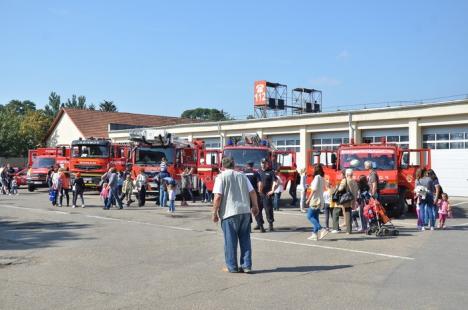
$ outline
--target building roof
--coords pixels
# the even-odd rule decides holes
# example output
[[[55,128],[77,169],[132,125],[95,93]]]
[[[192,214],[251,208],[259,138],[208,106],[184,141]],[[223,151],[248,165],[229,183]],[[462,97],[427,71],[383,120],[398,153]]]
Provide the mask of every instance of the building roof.
[[[157,127],[196,122],[198,121],[186,118],[153,115],[117,112],[107,112],[87,110],[77,109],[62,108],[55,118],[46,136],[49,137],[58,123],[64,112],[68,115],[85,138],[92,137],[107,138],[108,134],[109,124],[119,124],[134,127]]]

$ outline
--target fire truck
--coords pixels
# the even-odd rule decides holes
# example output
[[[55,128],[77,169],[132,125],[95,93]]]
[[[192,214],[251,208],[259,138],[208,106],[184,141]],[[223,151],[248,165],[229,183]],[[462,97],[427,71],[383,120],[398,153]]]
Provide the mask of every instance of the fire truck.
[[[135,129],[130,132],[131,148],[130,154],[128,159],[128,163],[131,167],[133,180],[137,176],[142,168],[147,178],[147,195],[159,196],[159,190],[156,178],[160,172],[160,165],[163,159],[166,159],[167,170],[174,180],[180,181],[181,175],[186,167],[192,168],[196,171],[196,152],[192,144],[185,140],[179,139],[163,130],[145,129]]]
[[[206,186],[209,191],[212,191],[215,179],[221,168],[220,160],[224,157],[230,157],[234,159],[235,169],[239,171],[243,170],[248,162],[254,162],[254,170],[260,170],[260,161],[264,158],[269,159],[273,169],[280,169],[279,175],[282,179],[284,184],[295,182],[297,177],[296,155],[296,151],[286,151],[274,150],[266,140],[262,140],[257,136],[250,137],[245,135],[240,141],[230,139],[227,144],[222,150],[206,149],[203,147],[198,147],[198,175],[201,180]]]
[[[28,191],[32,192],[37,188],[44,187],[48,187],[47,180],[47,175],[50,168],[58,166],[65,168],[69,166],[70,148],[68,145],[60,145],[56,147],[42,148],[29,151],[28,165],[30,165],[26,178]]]
[[[72,141],[71,147],[70,172],[75,173],[80,172],[86,186],[90,188],[98,188],[101,180],[101,176],[111,167],[115,167],[118,170],[124,170],[127,159],[128,151],[128,146],[119,144],[113,144],[109,139],[97,139],[95,138],[81,139]]]
[[[337,150],[310,150],[308,154],[308,162],[307,166],[308,184],[312,181],[314,167],[318,164],[322,164],[325,173],[325,177],[332,186],[338,185],[342,177],[341,171],[348,168],[352,168],[354,172],[354,177],[357,181],[360,176],[368,176],[369,172],[364,167],[364,161],[370,161],[379,177],[378,188],[379,189],[380,201],[392,217],[398,217],[403,214],[408,210],[408,200],[413,201],[413,193],[415,185],[415,173],[418,168],[424,168],[429,169],[431,165],[431,158],[430,149],[403,149],[396,145],[383,142],[379,144],[348,144],[340,145]]]

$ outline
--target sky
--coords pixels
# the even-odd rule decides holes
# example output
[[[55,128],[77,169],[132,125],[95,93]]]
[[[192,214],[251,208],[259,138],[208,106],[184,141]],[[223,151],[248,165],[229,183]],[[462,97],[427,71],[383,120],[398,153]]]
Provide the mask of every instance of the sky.
[[[253,87],[255,79],[286,84],[289,89],[304,87],[322,90],[324,111],[379,102],[418,100],[468,94],[468,1],[274,1],[218,1],[118,1],[47,1],[0,0],[0,105],[14,99],[34,101],[40,109],[47,103],[50,92],[55,91],[65,100],[74,94],[87,96],[87,103],[97,104],[104,100],[112,100],[122,112],[178,116],[185,110],[199,107],[222,109],[238,119],[253,113]]]

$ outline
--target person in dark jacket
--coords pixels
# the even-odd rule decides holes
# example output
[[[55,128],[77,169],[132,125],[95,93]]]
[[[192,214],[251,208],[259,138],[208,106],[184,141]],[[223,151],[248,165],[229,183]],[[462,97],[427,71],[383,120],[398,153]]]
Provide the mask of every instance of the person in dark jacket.
[[[81,173],[78,172],[73,182],[73,188],[72,186],[73,192],[73,203],[72,207],[76,209],[76,204],[78,197],[79,195],[82,203],[81,207],[85,209],[85,204],[83,195],[85,190],[85,184],[83,178],[81,177]]]

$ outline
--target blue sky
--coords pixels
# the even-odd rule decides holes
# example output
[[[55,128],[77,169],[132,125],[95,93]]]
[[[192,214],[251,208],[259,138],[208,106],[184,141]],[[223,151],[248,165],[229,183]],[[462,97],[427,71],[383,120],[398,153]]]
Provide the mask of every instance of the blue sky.
[[[40,107],[45,106],[50,91],[56,91],[65,99],[74,94],[86,96],[88,102],[97,104],[104,99],[114,100],[120,111],[179,116],[183,110],[199,107],[222,108],[233,116],[243,117],[253,112],[253,81],[262,79],[287,84],[289,88],[309,87],[323,90],[323,107],[328,110],[345,106],[376,102],[421,99],[468,93],[468,1],[225,1],[14,1],[0,0],[0,103],[7,103],[10,99],[32,100]]]

